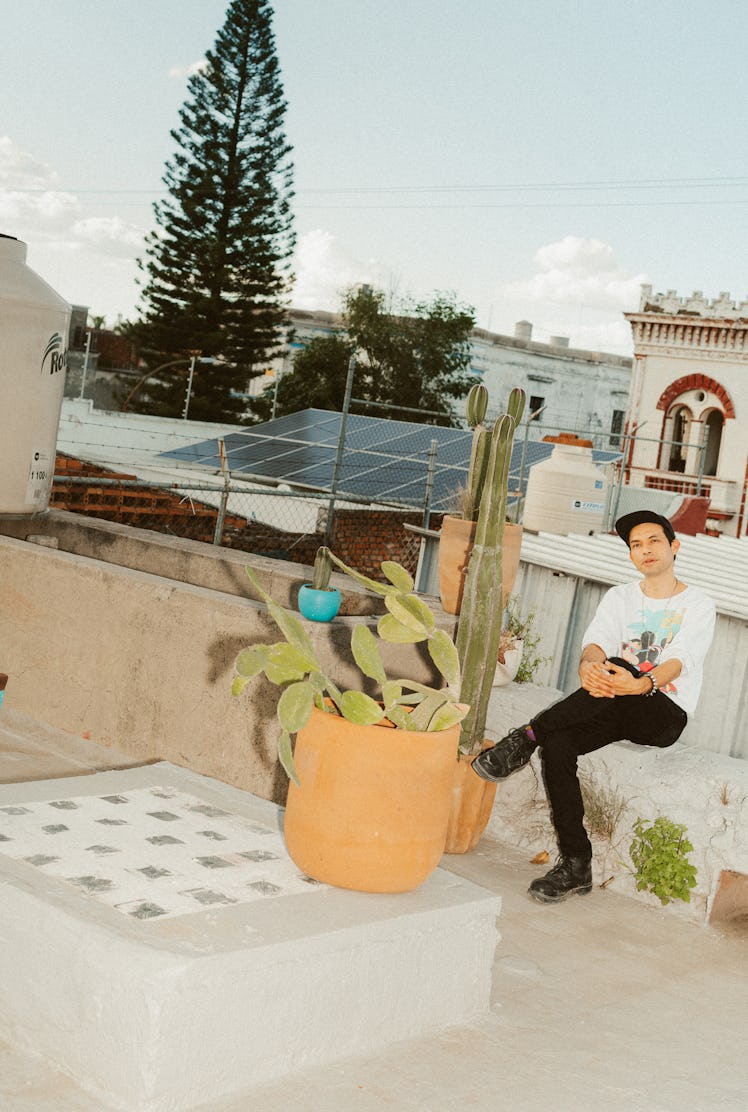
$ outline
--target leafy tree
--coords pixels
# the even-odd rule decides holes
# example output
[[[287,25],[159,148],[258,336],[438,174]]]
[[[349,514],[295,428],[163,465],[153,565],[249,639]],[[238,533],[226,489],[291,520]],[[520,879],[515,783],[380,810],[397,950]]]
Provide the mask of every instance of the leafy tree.
[[[194,350],[219,360],[215,366],[198,366],[190,403],[191,418],[230,421],[243,413],[245,384],[278,351],[290,280],[289,261],[294,245],[291,214],[292,166],[283,128],[285,106],[272,29],[270,0],[232,0],[213,50],[207,52],[205,69],[189,78],[187,98],[180,112],[180,126],[171,133],[178,149],[167,164],[163,180],[169,195],[153,207],[157,228],[147,239],[142,317],[137,329],[142,352],[153,368],[181,355],[187,360]],[[184,373],[149,382],[150,410],[180,414],[185,390]]]
[[[342,409],[348,363],[352,344],[357,348],[357,360],[352,397],[371,405],[356,406],[356,411],[406,420],[420,419],[427,423],[454,425],[458,421],[451,402],[465,396],[476,379],[470,371],[470,334],[474,325],[473,311],[444,294],[437,294],[430,302],[389,304],[386,293],[364,286],[349,290],[345,297],[344,318],[346,334],[315,339],[295,357],[293,371],[284,375],[277,385],[277,416],[310,406],[338,410]],[[251,403],[253,411],[263,420],[270,415],[275,385]]]
[[[294,360],[292,371],[282,373],[279,379],[265,389],[261,395],[251,400],[252,411],[259,420],[264,421],[271,419],[274,407],[276,416],[296,412],[307,407],[338,411],[342,409],[352,344],[339,334],[312,338],[306,347],[298,351]],[[363,371],[357,366],[354,378],[354,396],[359,396],[356,390],[362,385]]]

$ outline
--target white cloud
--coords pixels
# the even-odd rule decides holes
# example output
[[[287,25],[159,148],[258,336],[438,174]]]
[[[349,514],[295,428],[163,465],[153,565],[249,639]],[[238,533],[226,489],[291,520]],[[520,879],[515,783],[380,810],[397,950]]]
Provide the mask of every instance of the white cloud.
[[[206,71],[208,64],[206,58],[202,58],[185,66],[176,65],[171,67],[168,72],[169,78],[176,79],[181,79],[199,73]]]
[[[47,235],[67,224],[78,208],[77,200],[73,194],[56,190],[57,175],[49,166],[18,146],[7,136],[1,136],[0,141],[0,217],[4,220],[7,233],[16,228],[24,229],[30,223],[39,235]]]
[[[0,136],[0,185],[5,189],[50,189],[56,184],[57,176],[48,165],[36,159],[17,145],[7,136]]]
[[[546,342],[550,335],[568,335],[572,346],[592,350],[630,354],[632,347],[630,327],[622,315],[624,311],[636,308],[639,302],[640,285],[649,279],[645,273],[629,274],[620,265],[611,246],[597,239],[569,235],[558,241],[542,246],[534,255],[536,271],[532,278],[506,283],[494,292],[494,302],[506,321],[511,312],[515,321],[525,317],[535,325],[533,337]]]
[[[125,222],[118,216],[112,217],[93,217],[76,221],[73,225],[71,231],[74,238],[98,247],[107,253],[128,256],[143,249],[143,231],[134,225]]]
[[[142,250],[144,230],[117,216],[84,216],[84,208],[76,194],[57,189],[58,175],[53,169],[6,137],[0,137],[0,218],[2,230],[28,244],[28,264],[69,301],[89,305],[113,320],[118,314],[131,315],[137,296],[135,260]]]
[[[354,283],[365,282],[382,286],[384,270],[378,262],[372,259],[362,262],[347,255],[338,248],[335,237],[331,232],[318,228],[302,234],[298,239],[294,262],[296,278],[291,302],[295,308],[314,310],[340,311],[342,292]]]
[[[539,270],[530,280],[514,282],[503,287],[502,293],[512,297],[561,304],[581,305],[595,309],[630,309],[638,304],[639,286],[648,279],[645,274],[629,275],[618,265],[612,247],[599,240],[569,235],[563,239],[539,248],[534,257]]]

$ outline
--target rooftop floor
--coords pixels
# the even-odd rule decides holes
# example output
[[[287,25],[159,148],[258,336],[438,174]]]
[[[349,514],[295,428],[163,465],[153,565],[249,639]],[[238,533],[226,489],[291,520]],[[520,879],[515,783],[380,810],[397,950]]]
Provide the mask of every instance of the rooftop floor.
[[[382,1112],[451,1112],[455,1110],[545,1112],[550,1106],[563,1112],[732,1112],[746,1108],[748,1069],[741,1045],[748,1018],[746,941],[691,924],[667,912],[600,889],[552,908],[534,903],[526,895],[527,883],[538,870],[512,848],[484,840],[472,855],[444,858],[443,866],[503,896],[490,1011],[476,1024],[452,1028],[430,1038],[400,1043],[375,1057],[351,1060],[256,1089],[247,1097],[206,1106],[204,1112],[286,1112],[290,1106],[305,1112]],[[35,723],[5,706],[0,716],[0,782],[17,782],[125,767],[135,762],[113,751]],[[0,1043],[0,1107],[6,1112],[105,1112],[101,1105],[62,1075]]]

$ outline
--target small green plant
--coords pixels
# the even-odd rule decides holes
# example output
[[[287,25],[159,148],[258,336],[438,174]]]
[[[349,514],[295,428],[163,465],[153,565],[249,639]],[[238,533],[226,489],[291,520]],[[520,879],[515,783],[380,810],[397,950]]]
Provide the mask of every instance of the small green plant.
[[[320,546],[317,550],[314,563],[312,585],[313,589],[318,590],[327,590],[329,586],[332,569],[332,562],[329,548],[325,546]]]
[[[536,611],[535,607],[530,608],[523,617],[518,596],[511,596],[507,603],[504,620],[504,630],[513,640],[522,641],[523,645],[522,659],[515,678],[515,683],[529,683],[533,681],[537,669],[549,661],[550,657],[540,656],[537,651],[542,639],[534,631],[534,624],[536,616]]]
[[[661,816],[648,825],[641,817],[634,823],[634,838],[631,845],[630,854],[635,870],[637,889],[651,891],[665,905],[676,898],[690,903],[690,890],[696,886],[696,869],[688,859],[688,853],[693,852],[693,844],[685,837],[686,827]]]

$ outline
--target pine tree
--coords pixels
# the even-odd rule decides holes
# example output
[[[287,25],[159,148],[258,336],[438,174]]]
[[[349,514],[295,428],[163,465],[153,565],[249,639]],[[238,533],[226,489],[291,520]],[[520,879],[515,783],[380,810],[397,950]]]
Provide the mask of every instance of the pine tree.
[[[189,78],[187,98],[180,112],[180,126],[171,133],[178,149],[167,164],[163,180],[169,195],[153,206],[157,229],[147,239],[142,317],[138,331],[152,367],[195,351],[218,360],[214,366],[198,365],[190,400],[189,417],[206,420],[235,420],[244,413],[246,384],[278,352],[290,280],[290,258],[294,245],[291,209],[293,167],[283,128],[285,105],[271,24],[272,11],[268,0],[232,0],[213,50],[206,53],[205,69]],[[186,364],[177,377],[147,384],[151,411],[180,415],[185,398]]]

